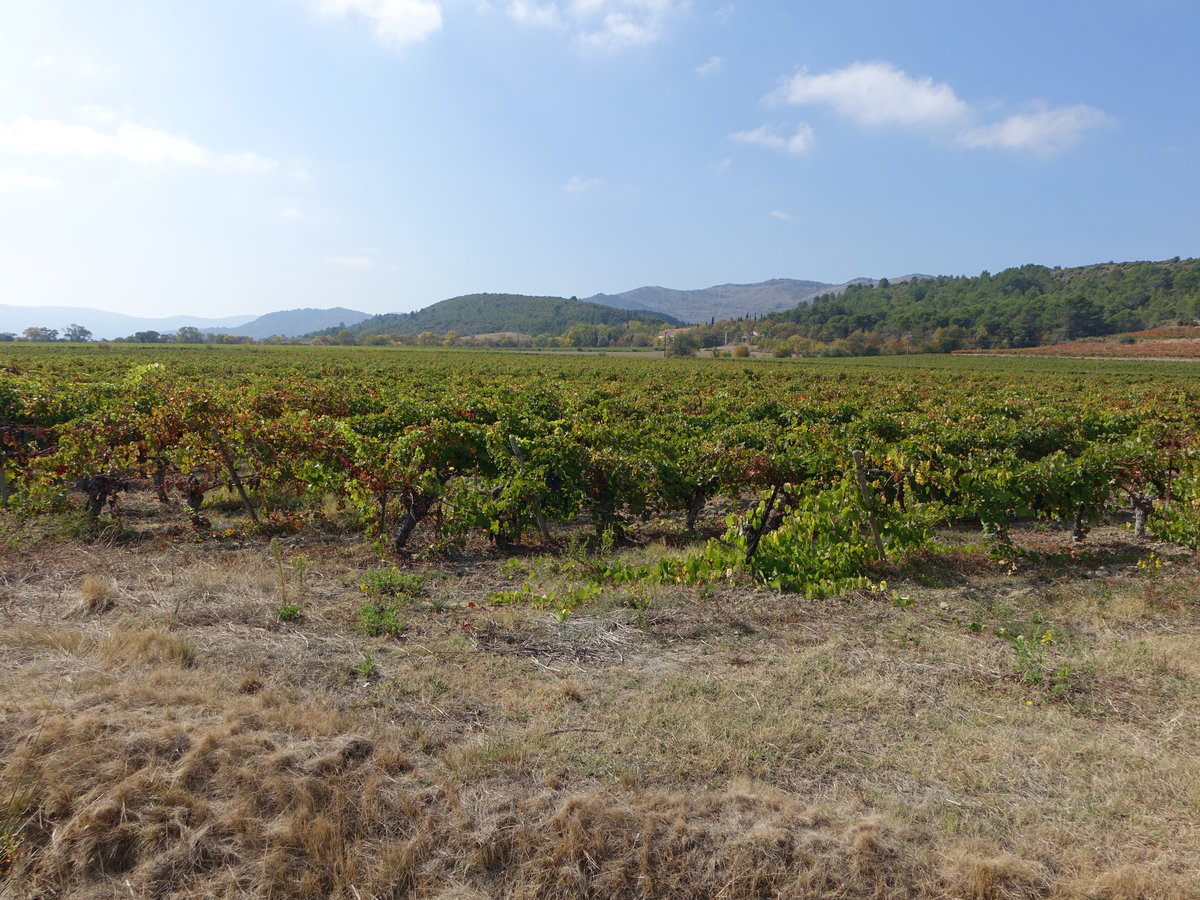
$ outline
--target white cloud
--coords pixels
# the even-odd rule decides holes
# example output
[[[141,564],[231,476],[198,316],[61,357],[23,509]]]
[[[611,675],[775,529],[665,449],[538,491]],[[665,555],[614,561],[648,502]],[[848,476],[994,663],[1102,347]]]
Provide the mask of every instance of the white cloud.
[[[575,174],[563,185],[563,190],[570,193],[581,193],[598,189],[603,187],[607,184],[603,179],[595,178],[584,178]]]
[[[927,131],[964,148],[1019,150],[1049,155],[1075,146],[1088,130],[1115,124],[1116,120],[1105,112],[1083,104],[1055,108],[1038,101],[1029,111],[1015,114],[997,123],[979,125],[980,110],[958,97],[950,86],[927,77],[913,77],[886,62],[855,63],[840,69],[814,75],[804,70],[786,79],[782,86],[766,98],[767,102],[797,105],[822,105],[860,125],[879,127],[908,127]],[[743,139],[766,144],[771,135],[758,135],[762,130],[744,133]]]
[[[769,99],[776,102],[798,105],[824,105],[859,124],[873,126],[891,125],[940,128],[960,124],[971,117],[971,109],[948,85],[936,83],[929,77],[915,78],[885,62],[853,63],[842,69],[816,75],[802,71],[790,77]]]
[[[719,174],[729,169],[733,164],[731,158],[723,158],[709,163],[706,168],[710,172],[714,174]]]
[[[371,23],[376,39],[387,45],[402,46],[422,42],[442,27],[442,6],[434,0],[314,0],[317,11],[324,15],[343,16],[353,13],[366,19]]]
[[[75,112],[76,117],[81,121],[99,125],[112,123],[119,120],[119,116],[112,109],[99,105],[86,105],[78,108]]]
[[[792,215],[782,210],[775,209],[768,212],[768,216],[783,221],[791,221],[794,217]]]
[[[715,74],[722,70],[724,63],[721,57],[713,55],[695,69],[696,73],[702,76],[707,76]]]
[[[1084,105],[1054,108],[1039,103],[1032,112],[1015,114],[998,123],[969,129],[961,133],[956,140],[959,145],[971,148],[1026,150],[1049,155],[1077,145],[1085,132],[1092,129],[1115,125],[1115,120],[1103,111]]]
[[[669,17],[687,5],[688,0],[570,0],[560,3],[537,0],[510,0],[506,11],[514,20],[527,24],[571,31],[582,46],[612,53],[630,47],[646,46],[659,41]]]
[[[0,150],[35,155],[64,156],[78,156],[86,158],[117,157],[138,165],[184,165],[241,173],[262,173],[272,171],[278,165],[274,160],[249,152],[220,155],[188,139],[123,120],[108,130],[82,125],[49,120],[35,120],[28,116],[21,116],[11,124],[0,124]]]
[[[815,143],[815,132],[810,124],[802,122],[796,128],[794,133],[789,136],[777,132],[772,126],[766,125],[750,130],[736,132],[730,135],[731,139],[738,142],[779,150],[795,154],[807,153]]]
[[[75,77],[86,80],[94,80],[100,78],[106,74],[106,68],[90,59],[69,51],[46,51],[39,56],[34,64],[35,69],[44,73],[51,73],[61,76]]]
[[[55,186],[56,182],[46,177],[28,173],[20,169],[0,169],[0,191],[23,192],[44,190]]]
[[[358,254],[331,258],[326,261],[329,263],[353,270],[363,270],[371,268],[375,265],[374,261],[371,256],[363,252]]]

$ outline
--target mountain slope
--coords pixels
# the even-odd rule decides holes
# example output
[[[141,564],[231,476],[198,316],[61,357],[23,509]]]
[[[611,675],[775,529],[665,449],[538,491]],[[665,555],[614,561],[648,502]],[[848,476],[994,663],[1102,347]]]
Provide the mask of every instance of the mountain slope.
[[[831,292],[772,319],[795,324],[808,336],[823,340],[841,338],[853,331],[894,335],[930,336],[942,329],[953,329],[953,342],[984,348],[1030,347],[1052,342],[1145,329],[1169,322],[1192,322],[1200,313],[1200,259],[1174,259],[1164,261],[1109,263],[1069,268],[1051,268],[1033,264],[970,277],[941,276],[905,284],[895,281],[852,287],[839,294]]]
[[[266,314],[234,328],[206,328],[205,331],[231,334],[259,339],[276,336],[296,337],[323,329],[349,327],[370,318],[370,314],[341,307],[325,309],[308,308],[279,311]]]
[[[637,319],[644,321],[655,320],[677,325],[678,320],[664,314],[640,310],[618,309],[596,303],[556,297],[533,297],[521,295],[484,293],[451,298],[412,313],[388,314],[371,317],[349,328],[354,334],[412,334],[427,331],[442,334],[451,331],[466,334],[512,331],[530,334],[560,334],[576,323],[615,325]],[[326,329],[324,333],[332,333],[338,329]]]
[[[707,322],[710,318],[729,319],[794,308],[797,304],[833,289],[834,285],[821,282],[789,279],[773,279],[755,284],[724,284],[696,290],[679,290],[655,286],[641,287],[615,295],[599,294],[589,297],[587,301],[627,309],[639,308],[673,316],[685,322]]]

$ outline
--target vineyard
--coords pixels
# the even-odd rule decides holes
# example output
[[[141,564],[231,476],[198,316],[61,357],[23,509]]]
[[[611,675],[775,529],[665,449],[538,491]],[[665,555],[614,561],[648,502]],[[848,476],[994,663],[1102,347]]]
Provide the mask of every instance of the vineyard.
[[[1200,803],[1187,759],[1196,742],[1197,655],[1145,660],[1159,674],[1144,682],[1125,633],[1100,652],[1110,628],[1158,629],[1174,654],[1196,639],[1191,550],[1200,545],[1200,378],[1186,364],[970,357],[779,360],[668,360],[379,348],[20,346],[0,355],[0,536],[5,541],[9,668],[71,683],[40,694],[26,680],[10,685],[1,738],[11,763],[0,769],[0,877],[36,896],[128,896],[121,880],[152,896],[607,896],[1186,897],[1200,863],[1185,847]],[[917,751],[956,756],[939,743],[859,769],[858,752],[775,718],[777,708],[820,719],[841,702],[861,739],[888,742],[869,722],[910,729],[926,679],[956,714],[934,728],[989,743],[973,709],[1014,742],[1019,728],[1056,760],[1076,751],[1039,742],[1074,728],[1087,759],[1106,758],[1108,719],[1165,749],[1123,798],[1125,822],[1091,854],[1063,849],[1074,818],[1119,819],[1068,767],[1068,790],[1039,785],[1013,807],[970,788],[934,787]],[[115,741],[123,775],[70,755],[100,740]],[[1014,703],[1048,710],[1043,732],[989,711]],[[734,674],[701,685],[699,640]],[[1015,603],[1085,576],[1110,594],[1063,588],[1039,606]],[[1027,842],[999,826],[1016,818],[1057,826]],[[1134,592],[1143,599],[1135,616],[1087,606]],[[624,716],[643,717],[641,740],[587,739],[620,730]],[[200,725],[169,728],[161,718],[172,704],[193,709]],[[517,807],[546,833],[575,835],[571,852],[530,832]],[[731,729],[719,720],[749,696],[759,711]],[[901,821],[906,793],[941,824]],[[1150,800],[1174,819],[1149,823],[1126,805]],[[316,786],[314,772],[363,799],[361,808]],[[268,779],[277,800],[246,800],[243,784]],[[104,724],[120,720],[142,741],[137,752]],[[87,715],[81,685],[108,670],[87,701],[108,713]],[[205,570],[204,601],[176,587]],[[160,812],[120,813],[150,791]],[[790,690],[794,679],[825,685],[834,695]],[[655,681],[654,656],[683,672]],[[661,866],[685,868],[693,881],[672,883]],[[241,802],[243,827],[218,811]],[[1068,805],[1052,816],[1041,806],[1057,796]],[[698,707],[654,705],[657,693]],[[825,763],[797,762],[800,744]],[[89,782],[72,785],[47,760]],[[701,722],[709,737],[680,743]],[[253,601],[232,582],[258,585]]]
[[[140,487],[187,513],[178,523],[199,538],[212,537],[204,503],[215,491],[240,503],[245,520],[230,527],[269,535],[314,526],[329,505],[349,510],[364,534],[383,541],[397,554],[451,552],[479,540],[515,545],[536,529],[549,542],[555,527],[585,521],[611,543],[649,521],[675,521],[681,534],[694,535],[709,509],[729,510],[726,533],[680,564],[659,567],[658,576],[702,583],[745,576],[777,588],[820,593],[858,586],[871,560],[900,560],[924,546],[932,527],[972,520],[1001,548],[1014,520],[1070,522],[1077,542],[1107,513],[1128,510],[1139,537],[1146,531],[1192,545],[1200,535],[1200,469],[1195,465],[1200,396],[1189,381],[1140,376],[1096,378],[1038,375],[1038,388],[986,373],[743,365],[734,360],[690,365],[408,353],[309,354],[284,351],[123,353],[87,348],[75,353],[33,353],[12,357],[0,396],[4,505],[27,515],[82,510],[97,528],[121,522],[121,492]]]

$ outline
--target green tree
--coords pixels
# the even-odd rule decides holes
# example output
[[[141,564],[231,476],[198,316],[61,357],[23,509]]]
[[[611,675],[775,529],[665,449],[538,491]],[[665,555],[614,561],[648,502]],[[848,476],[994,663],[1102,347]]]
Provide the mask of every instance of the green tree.
[[[950,325],[935,329],[931,341],[931,345],[934,352],[943,353],[948,353],[964,348],[969,335],[961,325]]]
[[[669,341],[667,347],[667,355],[675,357],[688,357],[695,356],[700,347],[700,343],[691,332],[681,332],[673,336]]]
[[[65,330],[64,335],[64,339],[69,342],[87,342],[92,340],[92,332],[82,325],[71,323]]]
[[[186,343],[190,344],[205,343],[207,339],[205,334],[196,327],[192,326],[182,326],[176,334],[175,340],[180,343]]]
[[[33,342],[52,342],[57,340],[59,332],[55,329],[44,327],[29,327],[23,330],[24,339]]]

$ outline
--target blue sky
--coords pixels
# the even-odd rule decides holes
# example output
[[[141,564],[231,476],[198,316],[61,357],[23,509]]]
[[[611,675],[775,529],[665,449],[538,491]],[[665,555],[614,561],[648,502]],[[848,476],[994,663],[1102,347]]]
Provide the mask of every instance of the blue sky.
[[[403,311],[476,290],[588,297],[653,284],[685,289],[786,277],[838,282],[859,276],[970,274],[1033,262],[1049,265],[1200,255],[1199,5],[1193,0],[1095,0],[736,2],[717,0],[153,0],[12,0],[0,14],[0,304],[89,306],[142,315],[257,313],[304,306],[347,306],[370,312]]]

